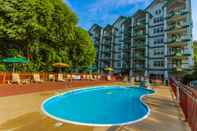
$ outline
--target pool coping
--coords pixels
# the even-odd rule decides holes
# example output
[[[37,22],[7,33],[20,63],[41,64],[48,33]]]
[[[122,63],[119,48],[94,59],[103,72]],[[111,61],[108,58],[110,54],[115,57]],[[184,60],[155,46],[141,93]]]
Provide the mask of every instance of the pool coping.
[[[156,92],[155,90],[147,88],[141,87],[138,88],[142,88],[143,88],[147,90],[153,91],[153,93],[149,94],[145,94],[141,96],[140,95],[140,100],[144,105],[147,109],[148,110],[146,114],[142,117],[133,121],[126,122],[122,123],[110,124],[103,124],[87,123],[79,122],[63,119],[50,114],[44,109],[44,104],[48,101],[56,97],[61,96],[65,94],[71,93],[77,91],[89,89],[94,89],[95,87],[95,89],[99,87],[113,87],[108,85],[109,86],[93,86],[87,87],[80,89],[76,89],[68,91],[61,93],[58,94],[50,97],[44,100],[41,105],[41,109],[43,113],[49,117],[50,117],[56,120],[61,122],[68,123],[76,125],[87,126],[101,127],[118,126],[128,125],[132,124],[137,123],[145,119],[151,114],[151,110],[149,106],[143,101],[143,98],[146,96],[154,95]],[[118,86],[120,88],[131,88],[133,87],[132,86],[127,86],[113,85],[114,86]],[[139,87],[137,86],[133,86],[134,87],[137,88]]]

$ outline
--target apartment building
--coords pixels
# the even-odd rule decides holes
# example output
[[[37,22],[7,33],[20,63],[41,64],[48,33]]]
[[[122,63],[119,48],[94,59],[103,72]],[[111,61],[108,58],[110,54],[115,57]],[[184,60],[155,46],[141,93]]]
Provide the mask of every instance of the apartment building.
[[[174,72],[179,71],[186,69],[190,69],[193,65],[192,33],[191,1],[192,0],[154,0],[146,9],[135,12],[132,16],[126,17],[120,16],[114,23],[103,28],[97,25],[98,26],[93,25],[89,32],[95,44],[100,46],[97,50],[97,54],[101,57],[97,59],[97,65],[99,72],[102,72],[105,67],[112,67],[115,73],[123,73],[127,72],[131,76],[148,77],[154,79],[158,79],[167,80],[170,75]],[[94,38],[99,34],[99,43],[97,43]],[[96,27],[99,29],[95,32]]]

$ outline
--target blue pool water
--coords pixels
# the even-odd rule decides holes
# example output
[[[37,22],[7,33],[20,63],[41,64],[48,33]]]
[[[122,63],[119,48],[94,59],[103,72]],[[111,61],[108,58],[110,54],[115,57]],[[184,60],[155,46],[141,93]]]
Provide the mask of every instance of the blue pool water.
[[[60,121],[83,125],[106,126],[117,125],[121,125],[128,124],[140,121],[148,116],[150,111],[148,107],[141,101],[141,96],[142,96],[154,93],[154,91],[143,88],[138,88],[132,87],[134,88],[115,86],[107,86],[103,87],[99,86],[101,87],[96,87],[77,90],[70,91],[60,95],[52,97],[44,101],[42,105],[42,109],[44,113],[53,118]]]

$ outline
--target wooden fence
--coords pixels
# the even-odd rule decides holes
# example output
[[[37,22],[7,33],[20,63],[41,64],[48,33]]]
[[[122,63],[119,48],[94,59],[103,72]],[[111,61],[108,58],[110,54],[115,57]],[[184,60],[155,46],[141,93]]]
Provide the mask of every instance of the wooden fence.
[[[181,83],[175,80],[171,79],[170,79],[169,83],[176,97],[177,101],[179,104],[185,116],[186,121],[188,122],[192,130],[193,131],[197,131],[197,90],[185,85],[184,85]]]
[[[10,81],[12,78],[12,73],[10,72],[0,72],[0,84],[7,84],[9,80]],[[40,78],[43,80],[47,81],[49,78],[49,74],[53,74],[55,75],[55,79],[57,79],[58,75],[58,73],[41,72],[40,72],[39,71]],[[33,75],[34,73],[23,72],[23,73],[21,72],[19,73],[18,73],[20,77],[20,79],[33,79]],[[80,76],[78,75],[82,76],[79,78],[83,78],[84,75],[91,75],[89,74],[75,74],[73,73],[69,75],[75,76],[77,75]],[[106,80],[106,75],[99,75],[101,76],[100,80]],[[112,80],[118,80],[120,79],[116,76],[112,76]],[[92,74],[92,78],[93,77],[96,75]],[[66,78],[66,73],[64,75]]]

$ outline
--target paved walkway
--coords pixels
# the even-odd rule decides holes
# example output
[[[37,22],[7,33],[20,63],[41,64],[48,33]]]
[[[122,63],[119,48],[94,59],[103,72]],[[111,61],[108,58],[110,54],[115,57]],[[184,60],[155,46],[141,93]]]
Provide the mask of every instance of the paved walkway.
[[[0,97],[0,131],[189,131],[187,126],[182,119],[182,116],[179,109],[176,105],[172,98],[172,95],[169,88],[165,87],[161,87],[157,88],[153,88],[156,90],[156,94],[144,98],[146,103],[150,106],[151,110],[151,115],[145,120],[138,123],[126,126],[116,127],[92,127],[82,126],[67,124],[62,124],[52,119],[45,116],[40,110],[40,106],[43,100],[57,93],[65,90],[48,91],[29,94],[18,95],[16,96]],[[74,89],[72,88],[66,89],[67,90]]]

